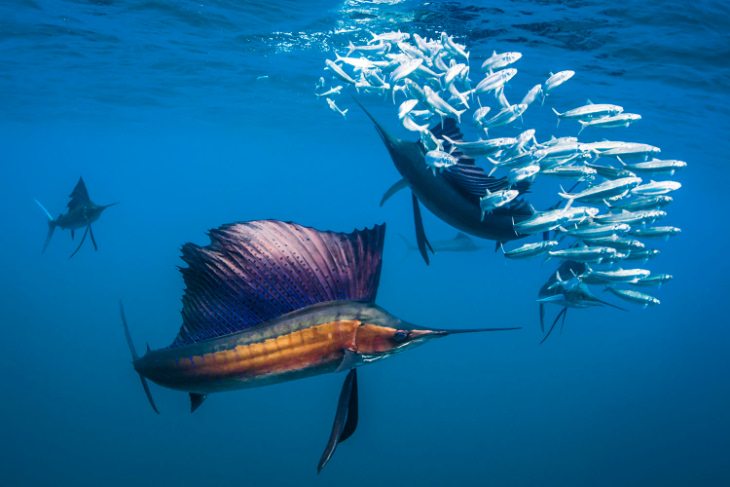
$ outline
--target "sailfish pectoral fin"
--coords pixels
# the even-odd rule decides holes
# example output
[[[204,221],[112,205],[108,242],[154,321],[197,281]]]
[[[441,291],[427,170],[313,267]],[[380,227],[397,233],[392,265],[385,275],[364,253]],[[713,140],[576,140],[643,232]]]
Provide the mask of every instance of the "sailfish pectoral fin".
[[[398,181],[389,188],[383,196],[381,200],[380,204],[381,208],[387,200],[399,191],[406,188],[408,185],[406,179],[401,179]]]
[[[85,231],[79,244],[75,251],[69,256],[69,260],[70,259],[79,251],[85,240],[87,233],[89,232],[90,226],[87,226]]]
[[[429,264],[427,248],[434,252],[426,237],[424,229],[418,200],[415,194],[412,192],[412,197],[415,228],[418,248],[427,265]]]
[[[357,392],[356,369],[352,368],[348,374],[343,385],[339,399],[335,418],[330,437],[317,467],[319,473],[329,461],[335,450],[339,442],[349,437],[355,430],[357,423]],[[355,406],[353,409],[353,402]]]
[[[89,223],[88,228],[89,232],[95,251],[98,251],[98,247],[97,245],[93,234],[93,230],[90,224]]]

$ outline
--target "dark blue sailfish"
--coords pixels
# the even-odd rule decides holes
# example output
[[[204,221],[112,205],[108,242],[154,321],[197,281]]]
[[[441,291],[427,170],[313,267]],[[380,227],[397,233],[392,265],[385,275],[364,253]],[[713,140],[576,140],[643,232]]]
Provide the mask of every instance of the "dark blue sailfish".
[[[212,393],[274,384],[332,372],[348,372],[338,402],[331,435],[318,465],[318,471],[328,462],[338,443],[350,437],[356,428],[358,419],[357,367],[386,358],[434,339],[456,333],[497,330],[493,329],[470,329],[450,330],[419,327],[395,317],[374,303],[381,273],[385,225],[348,233],[323,232],[291,223],[269,220],[226,225],[210,232],[211,243],[204,248],[190,243],[183,246],[183,259],[189,266],[182,271],[186,286],[182,313],[183,323],[178,335],[170,346],[137,356],[123,315],[123,323],[136,368],[153,408],[157,411],[147,386],[148,379],[162,386],[189,393],[192,412]]]
[[[514,229],[514,225],[530,217],[534,212],[523,198],[516,200],[508,206],[496,209],[483,217],[479,199],[487,194],[487,189],[491,192],[507,189],[510,185],[506,178],[489,177],[480,166],[476,166],[474,159],[465,156],[457,149],[451,151],[451,144],[447,140],[443,144],[444,150],[457,158],[458,163],[441,172],[433,172],[426,163],[426,149],[420,141],[415,142],[401,139],[388,132],[359,102],[355,100],[373,122],[393,161],[402,178],[388,190],[381,201],[381,205],[392,195],[405,188],[411,188],[417,246],[427,265],[429,261],[427,250],[434,251],[427,239],[423,226],[419,201],[440,219],[459,230],[474,236],[495,241],[497,249],[501,243],[521,238]],[[463,137],[454,118],[448,118],[429,129],[436,138],[446,137],[455,141],[461,141]],[[522,194],[529,191],[529,183],[524,181],[512,186]]]
[[[91,225],[93,222],[97,221],[105,209],[118,203],[100,206],[91,201],[83,179],[81,176],[72,193],[68,196],[71,198],[67,205],[68,209],[67,214],[62,214],[54,219],[45,207],[37,200],[35,200],[39,207],[44,211],[48,218],[49,230],[42,250],[42,254],[46,250],[56,227],[63,229],[69,229],[73,240],[76,229],[85,228],[82,238],[78,246],[68,259],[72,258],[79,250],[83,244],[88,233],[89,234],[95,250],[98,250]]]

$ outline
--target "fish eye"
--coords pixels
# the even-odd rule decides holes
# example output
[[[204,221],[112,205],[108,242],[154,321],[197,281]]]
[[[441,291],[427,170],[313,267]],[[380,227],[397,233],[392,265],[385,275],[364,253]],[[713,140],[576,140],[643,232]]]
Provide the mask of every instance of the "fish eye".
[[[408,337],[410,332],[402,330],[397,330],[393,336],[393,339],[397,342],[401,342],[405,341]]]

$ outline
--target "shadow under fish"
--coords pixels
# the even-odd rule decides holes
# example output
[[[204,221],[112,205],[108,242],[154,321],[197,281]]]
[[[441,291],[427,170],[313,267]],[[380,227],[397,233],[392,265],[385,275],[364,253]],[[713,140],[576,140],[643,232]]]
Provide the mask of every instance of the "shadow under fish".
[[[546,303],[552,303],[563,307],[557,315],[549,329],[540,343],[544,342],[550,335],[562,316],[561,333],[566,319],[568,308],[575,308],[579,309],[597,306],[607,306],[626,311],[625,309],[597,298],[589,289],[587,285],[581,282],[577,277],[584,273],[586,269],[586,264],[569,260],[562,263],[555,272],[541,288],[538,295],[541,332],[545,332],[544,320]]]
[[[517,199],[507,206],[496,209],[482,218],[480,199],[488,193],[505,189],[510,186],[506,178],[489,177],[480,166],[476,166],[474,159],[464,156],[457,148],[450,154],[458,159],[457,164],[435,173],[428,167],[425,157],[427,150],[419,140],[415,142],[401,139],[391,134],[355,99],[358,104],[373,122],[402,178],[389,189],[384,196],[381,205],[394,194],[405,188],[411,188],[417,246],[425,262],[429,263],[428,250],[434,252],[424,232],[419,201],[440,219],[461,231],[477,237],[495,241],[498,249],[500,244],[524,237],[515,232],[514,225],[530,217],[534,212],[523,199]],[[455,141],[464,139],[454,118],[446,118],[442,123],[438,123],[429,130],[435,137],[441,139],[446,136]],[[523,181],[513,186],[521,195],[529,191],[529,182]],[[444,139],[443,145],[444,151],[450,152],[451,143]]]
[[[331,435],[318,465],[319,472],[329,460],[338,444],[351,436],[358,423],[357,367],[386,358],[434,339],[452,334],[517,329],[499,328],[445,330],[420,327],[397,318],[374,303],[381,273],[385,224],[349,233],[324,232],[292,223],[269,220],[225,225],[209,233],[211,243],[203,247],[188,242],[182,247],[183,259],[188,265],[182,272],[186,286],[183,302],[181,330],[171,345],[160,350],[149,350],[141,357],[136,354],[123,311],[122,319],[135,370],[139,375],[150,403],[158,413],[146,381],[190,394],[191,412],[197,409],[211,393],[268,385],[333,372],[348,372],[339,397]]]
[[[71,199],[67,205],[68,209],[67,213],[59,215],[55,220],[48,210],[37,200],[35,200],[36,204],[43,210],[47,217],[49,228],[46,239],[43,246],[42,253],[47,249],[53,234],[56,227],[70,230],[72,239],[74,239],[75,229],[86,228],[78,246],[68,259],[73,257],[80,249],[84,242],[87,235],[89,234],[95,250],[98,250],[91,225],[93,222],[97,221],[105,209],[119,203],[114,203],[101,206],[96,204],[91,201],[83,179],[80,177],[79,181],[72,192],[69,196]]]

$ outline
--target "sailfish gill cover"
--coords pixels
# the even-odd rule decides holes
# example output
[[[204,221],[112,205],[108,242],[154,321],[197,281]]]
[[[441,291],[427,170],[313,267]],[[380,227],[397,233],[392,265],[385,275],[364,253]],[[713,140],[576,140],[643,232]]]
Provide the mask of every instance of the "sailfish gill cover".
[[[341,300],[373,302],[377,293],[382,263],[382,249],[385,232],[385,225],[351,233],[321,232],[297,224],[274,221],[258,221],[226,225],[210,232],[211,243],[205,248],[188,242],[183,248],[183,258],[189,267],[181,269],[187,287],[183,299],[183,324],[172,348],[227,335],[256,325],[312,304]]]

